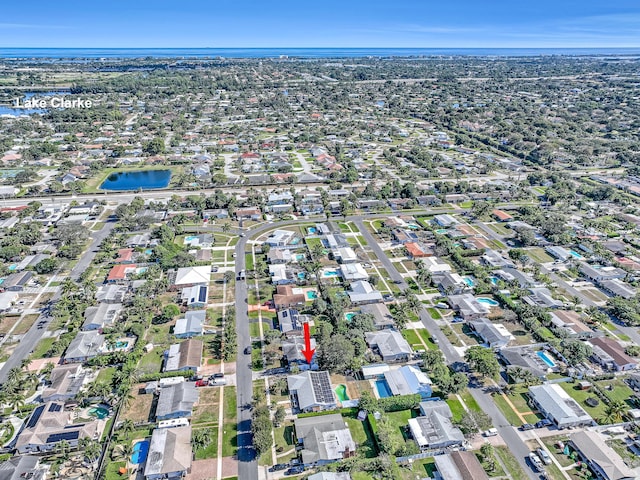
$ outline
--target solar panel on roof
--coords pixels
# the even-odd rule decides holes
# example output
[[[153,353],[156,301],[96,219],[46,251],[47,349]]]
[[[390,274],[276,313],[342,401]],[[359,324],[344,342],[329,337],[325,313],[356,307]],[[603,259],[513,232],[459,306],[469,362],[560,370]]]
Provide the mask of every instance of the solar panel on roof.
[[[201,287],[199,291],[199,295],[198,298],[199,302],[204,302],[206,301],[207,293],[207,288],[205,287]]]
[[[53,434],[48,437],[45,443],[56,443],[65,440],[65,441],[76,440],[79,438],[79,429],[74,431],[65,432],[57,433]]]
[[[41,405],[36,408],[33,412],[28,421],[26,425],[26,428],[34,428],[37,423],[44,410],[45,406],[46,405]]]
[[[62,410],[62,405],[54,403],[52,403],[49,407],[48,411],[51,412],[58,412]]]

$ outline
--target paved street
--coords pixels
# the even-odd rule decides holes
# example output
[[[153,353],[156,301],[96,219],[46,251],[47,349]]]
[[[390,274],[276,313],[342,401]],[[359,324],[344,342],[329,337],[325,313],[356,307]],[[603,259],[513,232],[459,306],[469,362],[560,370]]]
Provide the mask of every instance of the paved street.
[[[9,371],[15,367],[19,367],[23,359],[27,358],[42,338],[53,317],[41,313],[40,316],[24,336],[12,354],[7,360],[0,370],[0,383],[5,382]],[[116,225],[116,219],[112,217],[104,225],[102,229],[96,232],[91,232],[92,241],[87,252],[83,254],[70,273],[69,277],[76,281],[85,269],[89,266],[96,254],[98,248],[101,243]],[[61,290],[59,290],[52,298],[52,303],[59,299],[61,295]],[[43,320],[46,322],[42,328],[38,328],[38,323]]]

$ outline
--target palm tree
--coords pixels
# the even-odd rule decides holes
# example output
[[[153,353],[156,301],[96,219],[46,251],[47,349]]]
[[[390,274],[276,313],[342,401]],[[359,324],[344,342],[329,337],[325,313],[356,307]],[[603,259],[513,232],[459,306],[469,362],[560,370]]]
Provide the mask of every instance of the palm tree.
[[[135,427],[134,421],[130,419],[126,419],[121,424],[119,429],[122,433],[125,436],[134,431]]]
[[[68,457],[69,453],[71,449],[71,446],[68,441],[64,440],[62,440],[56,444],[55,449],[58,454],[61,458],[66,460]]]
[[[133,453],[133,444],[129,443],[117,445],[114,449],[113,454],[114,459],[122,461],[125,461],[127,470],[127,475],[128,473],[130,460]]]
[[[61,291],[62,289],[63,298],[69,296],[77,291],[77,287],[76,283],[70,278],[68,277],[63,281]]]
[[[10,397],[9,398],[9,403],[13,410],[15,411],[19,411],[25,404],[25,400],[23,396],[19,394],[15,394]]]
[[[21,368],[19,367],[15,367],[9,370],[7,377],[7,380],[9,383],[18,384],[22,383],[23,373]]]
[[[223,233],[227,233],[230,231],[231,227],[230,223],[228,222],[226,222],[222,224],[221,229]]]
[[[102,445],[95,441],[91,440],[85,444],[84,450],[84,454],[87,459],[92,463],[96,461],[100,456],[102,452]]]
[[[626,405],[623,401],[617,400],[613,401],[605,408],[603,420],[605,420],[605,423],[618,423],[622,421],[622,417],[623,413],[628,409]]]
[[[203,448],[207,447],[211,442],[211,433],[209,429],[199,429],[194,432],[193,439],[193,443],[197,450]]]

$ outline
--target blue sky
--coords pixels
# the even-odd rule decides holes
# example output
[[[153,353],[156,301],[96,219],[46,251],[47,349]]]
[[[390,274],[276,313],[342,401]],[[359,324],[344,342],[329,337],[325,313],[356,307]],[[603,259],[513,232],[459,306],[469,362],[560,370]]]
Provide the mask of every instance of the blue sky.
[[[327,0],[321,1],[265,0],[257,1],[235,0],[110,0],[75,0],[43,1],[27,0],[20,2],[4,2],[0,19],[0,47],[200,47],[219,48],[242,47],[421,47],[425,48],[504,47],[640,47],[640,0],[468,0],[391,0]]]

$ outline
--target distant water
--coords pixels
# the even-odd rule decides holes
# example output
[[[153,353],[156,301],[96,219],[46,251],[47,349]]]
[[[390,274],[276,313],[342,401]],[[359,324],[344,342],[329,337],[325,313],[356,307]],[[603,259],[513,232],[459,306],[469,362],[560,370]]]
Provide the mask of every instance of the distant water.
[[[165,188],[169,183],[171,176],[171,170],[166,169],[164,170],[130,171],[118,172],[114,172],[100,185],[100,189],[120,191],[127,190],[152,189]]]
[[[406,57],[453,56],[502,56],[579,55],[640,55],[640,48],[0,48],[0,58],[51,58],[55,59],[70,58],[134,58],[153,57],[157,58],[190,57],[201,58],[205,57],[246,58],[277,58],[282,56],[306,58],[344,58],[371,57]]]

